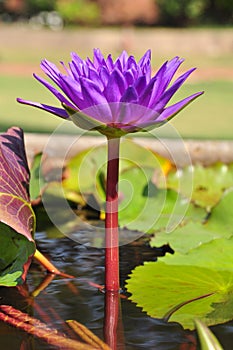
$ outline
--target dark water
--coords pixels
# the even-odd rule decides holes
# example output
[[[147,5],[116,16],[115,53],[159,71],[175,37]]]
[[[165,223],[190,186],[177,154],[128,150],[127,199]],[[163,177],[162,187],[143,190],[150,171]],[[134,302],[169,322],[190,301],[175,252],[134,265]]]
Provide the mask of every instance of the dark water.
[[[104,281],[104,250],[79,244],[68,238],[48,238],[45,233],[41,232],[36,234],[38,248],[51,259],[54,264],[64,272],[76,276],[73,280],[64,279],[56,277],[52,280],[45,290],[33,299],[23,295],[15,288],[0,288],[0,304],[8,304],[28,313],[63,332],[68,332],[62,320],[74,319],[85,325],[101,338],[103,338],[104,307],[105,295],[89,283],[90,281],[102,285]],[[120,322],[121,330],[118,335],[118,349],[135,350],[145,349],[168,350],[199,350],[195,332],[186,331],[178,324],[150,318],[133,303],[126,299],[121,299],[121,308],[122,314]],[[56,348],[24,332],[0,322],[0,349],[15,350],[35,350],[54,349]],[[145,244],[141,245],[130,244],[120,247],[121,266],[120,267],[122,288],[126,278],[132,269],[146,260],[155,260],[157,255],[164,253],[160,250],[152,249]],[[217,336],[225,350],[233,350],[233,322],[211,328]],[[27,280],[27,288],[29,295],[39,285],[46,275],[38,264],[33,262]]]

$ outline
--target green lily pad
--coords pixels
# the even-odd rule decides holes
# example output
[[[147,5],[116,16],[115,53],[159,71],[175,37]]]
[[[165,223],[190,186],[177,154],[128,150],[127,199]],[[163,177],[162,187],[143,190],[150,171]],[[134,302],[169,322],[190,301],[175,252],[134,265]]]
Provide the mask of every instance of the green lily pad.
[[[228,238],[233,235],[233,190],[227,192],[223,195],[222,199],[212,210],[209,219],[203,223],[199,222],[189,221],[186,225],[178,227],[172,232],[167,232],[163,231],[157,232],[153,238],[151,239],[150,244],[153,247],[159,247],[163,245],[169,244],[172,249],[178,252],[185,253],[191,249],[199,246],[204,243],[205,243],[214,239],[223,237]]]
[[[34,156],[32,164],[30,170],[30,181],[29,185],[30,191],[30,197],[31,201],[36,200],[41,194],[41,188],[43,188],[44,187],[46,183],[44,179],[41,175],[40,169],[41,163],[42,153],[39,153]]]
[[[177,191],[160,189],[153,184],[152,179],[155,170],[151,168],[142,168],[134,167],[121,173],[121,181],[119,185],[119,189],[120,197],[122,197],[119,208],[119,222],[120,226],[132,230],[138,230],[143,232],[152,233],[156,231],[161,230],[168,232],[172,231],[177,225],[186,223],[191,220],[201,221],[207,215],[204,209],[196,207],[186,199],[177,193]]]
[[[212,242],[205,243],[198,247],[199,248],[191,249],[187,254],[177,253],[173,254],[175,255],[168,254],[164,257],[160,257],[159,260],[160,261],[170,265],[186,265],[191,266],[206,267],[217,270],[225,270],[232,271],[233,261],[232,253],[233,247],[233,237],[229,238],[230,239],[224,238],[217,239],[210,241]]]
[[[69,161],[65,171],[65,178],[63,182],[63,187],[65,191],[78,192],[82,194],[85,198],[85,194],[93,194],[99,203],[104,204],[105,200],[105,183],[107,159],[107,149],[106,144],[100,146],[87,149],[80,153]],[[126,139],[121,142],[120,153],[120,177],[121,179],[121,174],[125,169],[137,166],[142,167],[152,167],[155,169],[162,171],[163,166],[168,166],[169,161],[166,159],[156,155],[149,150],[135,143],[129,139]]]
[[[34,242],[28,240],[25,236],[20,234],[15,231],[10,227],[0,222],[0,229],[1,233],[0,238],[0,286],[15,286],[24,282],[25,278],[25,274],[30,264],[35,251],[35,246]]]
[[[229,188],[233,186],[233,164],[216,163],[215,165],[207,167],[200,165],[190,166],[183,169],[176,170],[172,170],[168,175],[167,180],[167,187],[178,190],[185,196],[190,195],[190,186],[194,187],[193,188],[192,195],[192,200],[198,205],[205,207],[210,208],[215,205],[220,199],[224,191]],[[180,189],[180,181],[182,181],[182,186]],[[190,182],[190,178],[192,175],[192,182]]]
[[[158,318],[164,318],[170,321],[179,322],[186,328],[194,329],[193,319],[197,318],[201,320],[208,326],[223,323],[233,319],[233,282],[232,275],[233,257],[232,253],[233,249],[233,236],[229,239],[223,238],[214,240],[191,250],[186,254],[175,253],[174,255],[168,254],[164,257],[159,258],[157,262],[150,262],[136,268],[133,272],[128,281],[127,289],[133,295],[129,298],[133,301],[151,316]]]
[[[185,328],[194,329],[193,318],[200,318],[207,326],[223,323],[232,319],[233,309],[233,294],[232,290],[233,286],[232,273],[229,271],[220,270],[220,271],[197,266],[168,265],[163,262],[150,262],[136,268],[127,283],[127,290],[132,294],[129,298],[150,315],[151,317],[158,318],[180,323]]]

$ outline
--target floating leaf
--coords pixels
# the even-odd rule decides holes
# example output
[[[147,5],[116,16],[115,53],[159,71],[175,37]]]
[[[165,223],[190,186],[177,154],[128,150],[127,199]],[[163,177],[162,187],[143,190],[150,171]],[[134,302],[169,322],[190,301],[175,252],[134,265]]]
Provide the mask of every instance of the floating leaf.
[[[40,197],[41,193],[41,188],[43,188],[44,187],[46,183],[44,179],[41,175],[40,169],[41,165],[42,153],[39,153],[34,156],[32,164],[30,170],[30,197],[31,201],[33,201]]]
[[[154,237],[151,239],[150,244],[153,247],[159,247],[163,245],[169,244],[172,249],[178,252],[186,253],[189,250],[214,239],[223,237],[228,238],[233,235],[233,190],[229,191],[224,194],[221,201],[212,209],[209,219],[205,223],[190,221],[184,226],[178,227],[172,232],[166,232],[162,231],[156,233]]]
[[[119,186],[120,199],[119,212],[119,223],[121,227],[126,227],[129,229],[134,230],[135,229],[144,232],[150,230],[154,223],[158,218],[159,212],[160,214],[161,207],[158,208],[158,212],[156,214],[156,209],[153,210],[153,215],[148,211],[151,206],[152,198],[154,199],[155,194],[158,199],[163,203],[164,201],[164,190],[158,191],[156,187],[152,184],[151,180],[153,173],[153,169],[149,168],[145,169],[134,167],[122,173]]]
[[[190,192],[190,186],[194,187],[193,188],[192,195],[192,200],[197,204],[201,206],[210,208],[216,204],[220,199],[224,191],[229,188],[233,186],[233,164],[228,164],[218,163],[212,166],[206,167],[200,165],[190,166],[183,169],[176,170],[172,170],[168,175],[167,180],[167,187],[177,190],[182,179],[182,188],[180,188],[181,193],[185,196],[189,196]],[[191,174],[193,178],[192,183],[190,183],[190,178]]]
[[[122,172],[119,187],[119,191],[122,198],[119,208],[119,222],[121,227],[126,227],[131,230],[137,230],[150,233],[162,229],[169,232],[182,222],[187,222],[192,219],[200,221],[206,216],[206,212],[201,208],[197,208],[191,203],[176,192],[177,191],[160,189],[153,184],[152,179],[155,170],[151,168],[142,168],[134,167]]]
[[[150,262],[136,268],[133,272],[128,281],[127,289],[132,295],[130,298],[146,311],[150,316],[158,318],[165,318],[175,322],[179,322],[186,328],[194,329],[193,320],[195,318],[201,319],[207,326],[227,322],[233,318],[233,284],[232,275],[233,257],[232,253],[233,247],[233,236],[229,239],[217,239],[191,250],[186,254],[175,253],[174,255],[168,254],[164,257],[159,258],[157,262]]]
[[[63,182],[63,186],[65,190],[80,192],[82,194],[90,193],[94,194],[98,202],[103,204],[105,200],[105,181],[107,157],[107,149],[105,143],[104,145],[88,149],[80,153],[68,162],[65,173],[65,178]],[[120,156],[120,174],[126,169],[132,167],[150,167],[158,170],[161,172],[171,166],[169,161],[166,159],[156,155],[151,151],[139,145],[128,139],[126,139],[121,143]]]
[[[193,319],[197,317],[201,319],[208,325],[223,323],[232,319],[233,305],[233,295],[232,290],[233,286],[232,273],[228,271],[217,271],[210,269],[196,266],[168,265],[163,262],[150,262],[136,268],[128,281],[127,290],[133,295],[129,298],[150,315],[151,317],[168,319],[172,322],[180,322],[184,328],[194,329]]]
[[[35,250],[35,246],[33,238],[33,234],[35,229],[35,216],[31,206],[29,195],[29,171],[24,146],[23,130],[15,127],[10,129],[5,133],[0,136],[0,218],[1,228],[0,235],[1,245],[0,284],[9,285],[14,285],[24,280],[33,254]]]
[[[212,240],[212,241],[204,244],[197,248],[190,250],[187,254],[175,253],[174,255],[168,254],[164,257],[159,258],[159,260],[167,264],[172,265],[186,265],[191,266],[206,267],[217,270],[225,270],[232,271],[233,261],[232,253],[233,247],[233,237],[228,239],[224,238]]]
[[[34,242],[30,241],[23,235],[19,234],[10,227],[0,222],[0,286],[15,286],[23,283],[26,277],[26,274],[31,262],[31,259],[35,251],[35,246]]]

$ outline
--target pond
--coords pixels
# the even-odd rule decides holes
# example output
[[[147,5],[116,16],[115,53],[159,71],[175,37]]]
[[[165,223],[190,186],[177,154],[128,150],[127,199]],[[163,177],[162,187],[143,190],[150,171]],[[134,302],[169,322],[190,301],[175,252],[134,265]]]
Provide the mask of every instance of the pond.
[[[54,277],[46,288],[34,298],[30,297],[35,289],[48,276],[37,263],[33,263],[30,269],[24,291],[24,295],[16,288],[0,288],[1,304],[8,304],[39,319],[47,324],[65,333],[69,331],[63,321],[70,319],[74,319],[85,325],[99,337],[103,338],[105,295],[94,284],[104,284],[104,250],[100,248],[89,247],[78,243],[66,237],[58,238],[48,238],[46,230],[36,233],[37,246],[61,270],[76,277],[71,280]],[[168,323],[162,320],[150,317],[132,302],[126,298],[121,298],[121,311],[117,333],[117,349],[133,350],[142,349],[175,350],[200,350],[195,331],[185,331],[179,323],[172,322]],[[120,261],[121,285],[124,289],[124,283],[132,269],[146,261],[155,261],[157,257],[163,255],[166,249],[151,248],[147,243],[147,239],[142,238],[133,243],[121,246],[120,251]],[[1,349],[19,350],[55,349],[55,347],[1,322],[0,326],[1,340]],[[219,339],[224,349],[231,350],[233,342],[233,321],[211,328]],[[127,292],[123,292],[122,296],[127,296]]]
[[[37,248],[52,261],[59,270],[75,278],[70,279],[48,274],[35,260],[31,265],[24,286],[15,287],[0,287],[0,309],[5,304],[34,317],[30,325],[32,332],[38,325],[38,319],[50,327],[64,333],[73,338],[74,334],[64,321],[75,320],[84,325],[101,339],[114,338],[112,349],[123,349],[196,350],[200,349],[197,334],[189,326],[196,314],[214,326],[210,327],[226,350],[232,349],[233,338],[232,285],[232,234],[233,182],[232,143],[223,143],[228,146],[219,148],[225,152],[214,152],[215,160],[202,152],[207,149],[208,143],[198,143],[191,153],[193,160],[198,154],[202,161],[192,167],[188,164],[176,164],[177,168],[171,165],[171,161],[137,144],[128,141],[122,144],[122,149],[125,153],[120,171],[121,177],[124,181],[120,185],[120,204],[124,209],[119,211],[120,227],[120,284],[123,291],[115,304],[115,315],[118,313],[118,300],[120,300],[120,311],[117,317],[109,311],[113,310],[110,306],[111,294],[104,292],[102,288],[105,282],[104,220],[101,216],[104,198],[101,184],[104,179],[102,175],[106,152],[105,147],[100,143],[89,155],[89,151],[75,152],[66,164],[65,172],[56,171],[53,154],[48,152],[53,162],[48,157],[42,165],[47,169],[40,177],[45,188],[42,205],[35,202],[33,207],[37,218],[37,225],[35,237]],[[0,321],[1,348],[26,350],[35,349],[56,349],[56,347],[29,334]],[[61,204],[56,181],[61,173],[68,211],[68,217]],[[38,162],[31,166],[31,183],[37,188]],[[93,177],[89,174],[97,174],[95,179],[98,183],[100,194],[98,198],[93,190]],[[77,187],[77,172],[85,182],[84,188]],[[177,226],[172,232],[168,230],[171,217]],[[166,188],[160,179],[158,167],[166,179]],[[192,180],[193,190],[190,194],[190,169],[192,169]],[[188,320],[185,311],[180,314],[179,309],[184,309],[187,305]],[[80,192],[86,200],[85,205],[80,200]],[[178,142],[170,141],[170,150]],[[191,195],[191,201],[184,200],[186,195]],[[79,215],[68,220],[70,213]],[[199,297],[193,298],[192,287]],[[161,210],[158,217],[154,215],[157,209]],[[129,205],[125,203],[128,197],[132,200]],[[177,148],[181,161],[185,160]],[[182,194],[177,193],[177,183]],[[221,143],[214,143],[217,150]],[[151,141],[141,139],[142,143]],[[91,201],[90,197],[95,198],[96,202]],[[163,208],[158,207],[161,201]],[[135,158],[139,161],[135,166]],[[153,163],[156,156],[157,164]],[[179,187],[180,179],[183,185]],[[212,142],[210,149],[214,149]],[[179,218],[182,213],[182,222]],[[90,225],[85,227],[84,222]],[[57,139],[55,146],[57,152]]]

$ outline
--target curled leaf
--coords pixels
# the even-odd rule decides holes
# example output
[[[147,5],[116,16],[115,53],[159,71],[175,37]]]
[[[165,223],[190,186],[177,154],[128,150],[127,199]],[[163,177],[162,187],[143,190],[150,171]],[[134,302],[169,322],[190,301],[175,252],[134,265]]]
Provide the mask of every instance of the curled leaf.
[[[0,136],[0,216],[0,221],[6,224],[19,233],[24,235],[29,241],[33,241],[32,235],[34,231],[35,221],[34,213],[31,207],[29,193],[29,171],[24,146],[24,139],[23,132],[20,128],[12,127],[5,133]]]
[[[29,170],[26,157],[24,145],[24,137],[23,132],[20,128],[12,127],[5,133],[0,136],[0,257],[0,285],[13,286],[23,282],[26,277],[27,271],[30,265],[32,257],[35,251],[35,245],[33,237],[35,229],[35,216],[30,202],[29,189]]]

